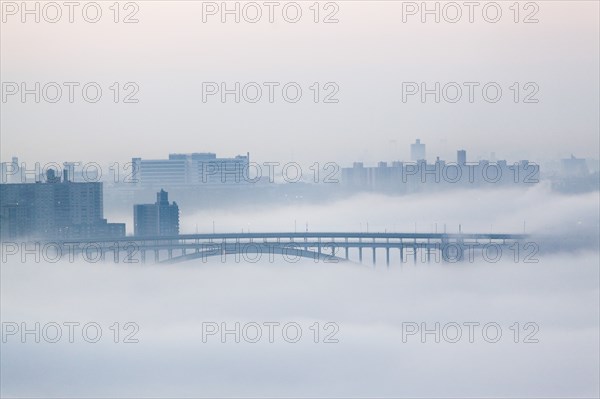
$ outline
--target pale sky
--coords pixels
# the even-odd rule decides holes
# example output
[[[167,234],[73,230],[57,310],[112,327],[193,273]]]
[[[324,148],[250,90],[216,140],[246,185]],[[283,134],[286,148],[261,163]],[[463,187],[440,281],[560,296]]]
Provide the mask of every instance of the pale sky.
[[[419,13],[402,21],[403,2],[340,1],[335,16],[339,23],[313,23],[312,2],[299,2],[303,14],[298,24],[287,23],[276,8],[272,25],[265,14],[258,23],[220,21],[219,13],[202,21],[203,1],[170,2],[142,1],[135,16],[140,23],[113,23],[112,2],[100,2],[103,12],[100,22],[93,24],[84,21],[80,10],[75,10],[73,23],[68,23],[66,11],[58,23],[20,21],[20,14],[8,15],[4,11],[1,35],[1,82],[27,83],[80,82],[73,104],[68,102],[66,87],[59,103],[34,102],[31,95],[23,105],[17,93],[2,103],[1,160],[16,156],[28,161],[129,161],[131,157],[162,158],[171,152],[214,152],[225,157],[249,152],[255,161],[295,160],[300,162],[331,161],[347,164],[353,161],[377,162],[409,158],[409,145],[417,137],[428,145],[427,158],[454,158],[456,149],[467,149],[470,160],[496,153],[497,158],[542,160],[573,155],[599,158],[599,3],[594,1],[538,1],[537,24],[521,22],[533,9],[521,10],[516,24],[510,2],[500,2],[503,14],[498,24],[484,21],[481,9],[475,9],[473,24],[465,13],[458,23],[421,21]],[[250,82],[278,82],[274,103],[268,103],[266,87],[259,103],[234,102],[232,96],[223,104],[217,95],[202,101],[202,82],[226,82],[229,87]],[[473,103],[468,103],[466,86],[459,103],[434,102],[431,94],[423,104],[417,94],[402,101],[403,82],[434,84],[478,82]],[[110,85],[119,81],[122,97],[125,83],[136,82],[138,104],[113,103]],[[104,91],[99,102],[90,105],[81,98],[81,85],[96,81]],[[281,86],[296,81],[304,91],[299,102],[287,103],[281,95]],[[497,104],[483,101],[481,86],[494,81],[504,90]],[[336,83],[338,103],[322,103],[326,82]],[[537,84],[536,103],[522,103],[526,95],[534,89],[526,83]],[[320,82],[320,103],[314,103],[311,85]],[[513,103],[513,83],[519,82],[519,103]],[[321,8],[319,19],[335,10]],[[134,10],[121,10],[120,18]]]

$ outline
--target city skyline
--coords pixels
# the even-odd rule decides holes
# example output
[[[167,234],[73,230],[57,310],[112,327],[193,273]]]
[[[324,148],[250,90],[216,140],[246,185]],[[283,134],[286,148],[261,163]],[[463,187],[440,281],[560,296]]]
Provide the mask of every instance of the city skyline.
[[[176,0],[89,1],[1,0],[0,17],[0,397],[23,398],[592,398],[600,393],[600,0],[425,1],[361,0],[248,1]]]
[[[549,163],[568,158],[572,155],[577,157],[596,161],[600,160],[600,151],[595,151],[590,147],[586,147],[586,151],[577,151],[573,148],[564,148],[552,154],[542,153],[535,155],[536,151],[529,151],[516,148],[502,151],[489,147],[482,147],[478,150],[472,150],[470,145],[454,143],[450,144],[447,140],[440,141],[425,142],[427,146],[426,160],[431,161],[438,157],[442,159],[451,159],[455,157],[457,150],[466,149],[472,157],[472,161],[500,159],[534,159],[540,163]],[[387,142],[388,147],[394,148],[394,154],[389,153],[381,156],[372,154],[368,150],[364,151],[362,156],[351,158],[337,152],[335,157],[327,156],[312,157],[305,155],[298,157],[296,151],[285,151],[275,156],[260,158],[265,161],[292,161],[304,164],[311,164],[315,162],[326,162],[331,161],[338,162],[342,165],[351,165],[355,162],[361,162],[373,164],[382,161],[404,161],[408,162],[412,161],[410,148],[411,140],[407,138],[401,142],[395,138],[390,138]],[[77,155],[71,155],[61,159],[70,159],[76,162],[91,161],[106,165],[116,162],[122,163],[131,162],[132,157],[141,157],[151,159],[159,159],[168,154],[179,154],[192,153],[178,148],[174,148],[166,151],[136,152],[135,156],[131,154],[121,154],[122,158],[100,157],[85,158]],[[42,163],[63,162],[67,161],[57,161],[57,157],[46,154],[39,157],[27,157],[27,151],[12,151],[2,155],[1,162],[8,162],[15,157],[21,160],[27,160],[32,163],[38,162]],[[255,160],[259,158],[255,153],[246,149],[232,150],[226,148],[222,151],[218,151],[213,147],[202,145],[197,148],[202,151],[214,153],[237,154],[252,153]]]
[[[573,158],[586,159],[592,162],[598,162],[600,158],[588,157],[583,157],[567,148],[562,151],[565,156],[555,158],[533,159],[526,157],[506,157],[499,153],[492,147],[488,147],[486,152],[473,154],[467,145],[455,143],[455,148],[447,151],[448,156],[444,157],[440,154],[429,150],[425,151],[425,147],[429,148],[429,143],[423,142],[418,138],[414,140],[419,142],[425,152],[425,160],[430,161],[439,159],[446,160],[456,159],[457,151],[466,151],[469,155],[469,163],[484,160],[495,162],[499,159],[504,160],[510,159],[514,161],[529,160],[539,164],[556,162],[565,159]],[[156,161],[195,155],[206,158],[216,157],[216,152],[208,148],[201,148],[202,151],[188,152],[165,151],[153,158],[149,158],[138,152],[134,155],[130,155],[124,162],[113,158],[100,163],[103,166],[118,163],[134,162],[137,160],[148,159]],[[366,160],[362,158],[353,159],[347,162],[343,162],[338,159],[326,158],[327,161],[339,162],[343,166],[350,166],[356,162],[361,162],[369,164],[376,164],[380,162],[390,162],[399,161],[409,163],[418,161],[412,153],[412,147],[416,144],[406,140],[403,146],[404,150],[395,156],[371,160]],[[93,162],[98,163],[98,159],[85,160],[80,157],[75,161],[61,161],[51,157],[49,160],[37,159],[26,161],[21,157],[13,153],[8,157],[0,159],[2,163],[7,164],[15,161],[32,165],[38,164],[46,164],[50,167],[54,165],[69,164],[69,170],[76,166],[75,162]],[[223,160],[229,159],[233,160],[245,157],[249,159],[250,151],[242,151],[230,158],[217,158]],[[273,159],[269,158],[258,160],[263,162],[280,161],[297,162],[292,158],[278,158]],[[303,164],[311,164],[320,160],[316,159],[308,159]],[[231,151],[224,151],[228,154],[236,154]],[[161,158],[167,154],[168,158]],[[395,145],[399,144],[394,140]]]

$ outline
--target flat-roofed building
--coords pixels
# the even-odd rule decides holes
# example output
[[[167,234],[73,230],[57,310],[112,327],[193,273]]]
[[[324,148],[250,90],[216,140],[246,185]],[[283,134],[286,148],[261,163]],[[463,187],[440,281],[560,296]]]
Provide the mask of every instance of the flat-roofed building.
[[[116,237],[125,236],[125,223],[108,223],[103,217],[103,187],[101,182],[77,183],[69,181],[65,171],[63,180],[51,169],[47,171],[46,182],[30,183],[0,184],[0,235],[2,239],[25,238],[54,238],[58,239],[69,238]]]
[[[174,202],[170,204],[168,200],[168,193],[162,189],[157,194],[157,201],[153,204],[140,204],[134,205],[134,235],[139,237],[160,236],[174,236],[179,234],[179,210],[178,205]]]
[[[232,158],[219,158],[213,153],[193,153],[189,154],[169,154],[168,159],[149,160],[140,158],[132,158],[133,172],[133,180],[137,185],[145,187],[174,187],[208,185],[239,185],[248,183],[249,163],[249,154],[236,156]]]

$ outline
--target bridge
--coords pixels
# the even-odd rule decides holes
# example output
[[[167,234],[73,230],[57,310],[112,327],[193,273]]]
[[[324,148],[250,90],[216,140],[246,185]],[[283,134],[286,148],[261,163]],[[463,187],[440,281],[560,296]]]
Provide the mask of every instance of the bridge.
[[[370,256],[372,265],[377,265],[377,252],[384,256],[386,265],[390,265],[393,256],[403,264],[412,258],[413,263],[439,261],[452,263],[465,260],[477,254],[494,259],[499,251],[508,249],[516,254],[525,250],[531,254],[532,250],[525,241],[529,236],[522,234],[484,234],[408,233],[321,232],[267,232],[263,233],[234,233],[188,234],[173,236],[104,238],[98,239],[64,240],[22,243],[21,250],[31,251],[32,246],[37,245],[40,252],[49,257],[56,256],[83,257],[87,262],[112,261],[118,263],[176,263],[200,259],[205,262],[212,257],[220,257],[222,262],[233,261],[257,262],[261,260],[273,261],[277,255],[287,262],[295,263],[301,258],[310,258],[316,262],[333,263],[344,261],[365,262],[365,252]],[[3,258],[8,254],[16,254],[15,243],[3,243]]]

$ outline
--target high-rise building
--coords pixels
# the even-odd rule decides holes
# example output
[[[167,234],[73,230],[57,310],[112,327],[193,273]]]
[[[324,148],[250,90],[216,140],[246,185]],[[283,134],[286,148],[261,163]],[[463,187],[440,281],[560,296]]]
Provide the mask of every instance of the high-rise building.
[[[416,142],[413,144],[411,144],[411,161],[417,162],[417,161],[426,159],[426,151],[425,144],[421,143],[421,139],[416,139]]]
[[[174,201],[171,205],[168,200],[168,193],[162,189],[157,194],[157,201],[153,204],[142,204],[134,205],[134,232],[135,236],[175,236],[179,234],[179,210],[178,206]]]
[[[589,174],[589,170],[587,166],[586,160],[582,158],[577,158],[573,155],[571,155],[571,158],[561,159],[561,171],[562,175],[567,177],[586,176]]]
[[[125,236],[125,223],[108,223],[103,217],[103,187],[101,182],[77,183],[69,181],[67,171],[64,171],[63,181],[52,168],[46,172],[46,182],[30,183],[0,184],[0,234],[3,239],[53,238],[57,239],[70,238],[101,238]]]
[[[201,185],[229,185],[242,184],[248,182],[249,164],[249,154],[237,156],[233,158],[217,158],[215,153],[192,153],[190,154],[169,154],[168,159],[149,160],[138,158],[132,158],[133,170],[133,179],[138,185],[146,187],[175,187]]]
[[[477,162],[466,163],[466,150],[458,150],[457,155],[457,166],[453,163],[447,163],[438,157],[434,163],[428,163],[424,159],[408,163],[394,161],[391,166],[385,162],[379,162],[376,167],[368,167],[356,162],[352,167],[341,169],[341,182],[344,189],[382,191],[401,193],[409,193],[425,190],[434,191],[446,188],[469,187],[497,187],[501,185],[528,185],[539,182],[540,171],[539,165],[524,160],[510,164],[505,160],[498,160],[492,163],[488,160],[481,160]],[[573,165],[571,169],[580,170],[581,160],[567,160],[567,165]]]

